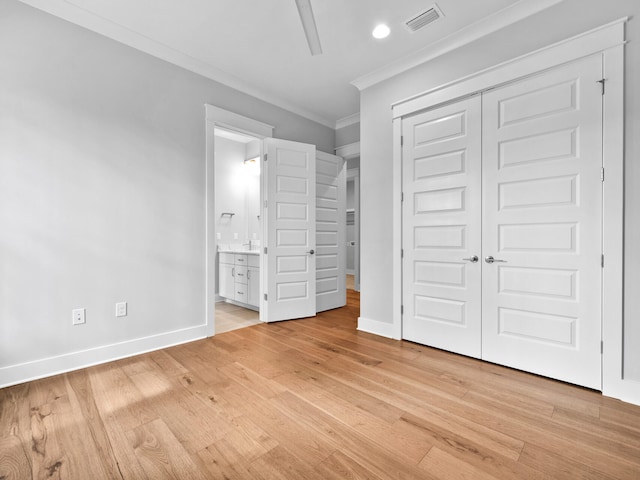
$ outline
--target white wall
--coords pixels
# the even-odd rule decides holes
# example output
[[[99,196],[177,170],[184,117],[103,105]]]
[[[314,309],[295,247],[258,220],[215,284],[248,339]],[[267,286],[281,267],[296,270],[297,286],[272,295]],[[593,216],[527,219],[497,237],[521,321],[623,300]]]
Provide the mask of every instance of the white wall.
[[[0,10],[0,386],[199,337],[205,335],[205,102],[274,125],[276,137],[316,144],[320,150],[331,152],[334,146],[334,131],[12,0],[2,0]],[[87,323],[82,326],[71,326],[71,309],[86,307]],[[123,318],[114,318],[114,303],[127,300],[130,314]]]
[[[441,85],[628,15],[632,17],[627,26],[626,66],[625,159],[626,204],[625,219],[625,378],[640,380],[640,295],[640,251],[636,246],[640,237],[640,166],[636,160],[640,151],[640,141],[638,120],[640,113],[640,93],[637,87],[640,83],[640,26],[636,17],[640,16],[640,3],[636,0],[617,0],[606,3],[606,9],[600,0],[566,0],[552,8],[439,58],[363,91],[361,95],[361,224],[362,242],[361,317],[381,326],[381,330],[392,322],[391,300],[392,282],[392,203],[393,185],[391,108],[392,103]]]
[[[248,240],[247,193],[248,187],[247,183],[250,179],[247,171],[248,167],[244,165],[246,150],[246,144],[220,137],[215,137],[215,191],[216,203],[215,212],[216,232],[220,235],[219,244],[243,243]],[[235,214],[231,217],[222,216],[222,212]]]

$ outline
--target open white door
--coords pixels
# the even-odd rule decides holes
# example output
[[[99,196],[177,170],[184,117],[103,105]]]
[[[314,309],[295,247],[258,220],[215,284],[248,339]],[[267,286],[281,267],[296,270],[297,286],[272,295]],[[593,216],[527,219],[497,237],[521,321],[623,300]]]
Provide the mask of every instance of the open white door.
[[[341,157],[317,151],[316,160],[316,231],[317,261],[316,284],[317,312],[341,307],[346,304],[346,182],[345,161]]]
[[[270,322],[315,316],[316,311],[316,151],[313,145],[270,138],[265,140],[264,151],[266,155],[264,163],[263,182],[264,199],[263,206],[263,240],[264,244],[262,269],[263,287],[263,297],[261,302],[262,320]]]

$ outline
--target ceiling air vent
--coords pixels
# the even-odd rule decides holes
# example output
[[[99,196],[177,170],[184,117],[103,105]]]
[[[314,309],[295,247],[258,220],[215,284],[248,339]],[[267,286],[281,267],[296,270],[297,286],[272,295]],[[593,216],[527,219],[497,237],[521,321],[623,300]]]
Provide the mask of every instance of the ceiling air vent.
[[[438,6],[435,3],[432,7],[412,17],[404,22],[409,31],[414,32],[422,28],[431,23],[444,16],[442,12]]]

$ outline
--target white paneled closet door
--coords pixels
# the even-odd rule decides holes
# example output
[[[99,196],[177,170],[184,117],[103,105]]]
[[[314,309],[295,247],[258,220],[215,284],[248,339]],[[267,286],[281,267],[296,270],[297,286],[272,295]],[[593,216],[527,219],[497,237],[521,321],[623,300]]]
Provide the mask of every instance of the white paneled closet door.
[[[601,389],[601,315],[602,129],[601,56],[593,56],[483,94],[483,256],[498,259],[493,263],[483,263],[483,359],[597,389]]]
[[[402,118],[403,216],[403,338],[417,342],[596,389],[601,389],[602,217],[602,58],[597,54],[439,108]]]
[[[412,341],[478,358],[481,353],[481,264],[478,260],[481,250],[481,98],[477,96],[438,109],[403,119],[403,338]]]

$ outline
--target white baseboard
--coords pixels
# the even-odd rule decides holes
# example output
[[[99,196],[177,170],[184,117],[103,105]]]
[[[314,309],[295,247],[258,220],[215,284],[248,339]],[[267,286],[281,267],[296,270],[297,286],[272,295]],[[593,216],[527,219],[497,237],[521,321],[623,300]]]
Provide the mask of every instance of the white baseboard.
[[[206,325],[184,329],[160,334],[124,342],[66,354],[25,363],[0,368],[0,388],[6,387],[83,368],[140,354],[208,337]]]
[[[640,382],[629,380],[620,380],[615,386],[608,386],[606,381],[603,390],[603,395],[621,400],[622,401],[636,405],[640,405]]]
[[[355,275],[355,270],[353,269],[346,269],[346,274],[351,275]]]
[[[361,317],[358,317],[358,323],[357,330],[365,332],[370,333],[388,338],[398,339],[394,333],[394,326],[393,324],[365,318]]]

